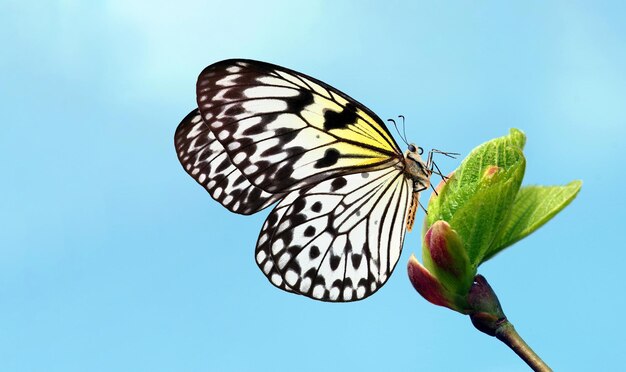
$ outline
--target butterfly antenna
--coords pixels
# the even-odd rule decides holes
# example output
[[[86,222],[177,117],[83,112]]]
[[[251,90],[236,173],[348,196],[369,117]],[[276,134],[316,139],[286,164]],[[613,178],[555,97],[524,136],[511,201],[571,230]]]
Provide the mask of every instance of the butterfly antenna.
[[[404,137],[404,141],[407,145],[408,147],[408,139],[406,135],[405,117],[403,115],[399,115],[399,119],[400,118],[402,119],[403,133]]]
[[[398,134],[406,145],[408,146],[408,145],[407,141],[403,138],[401,133],[398,128],[395,120],[391,119],[387,119],[387,121],[391,122],[398,133]]]

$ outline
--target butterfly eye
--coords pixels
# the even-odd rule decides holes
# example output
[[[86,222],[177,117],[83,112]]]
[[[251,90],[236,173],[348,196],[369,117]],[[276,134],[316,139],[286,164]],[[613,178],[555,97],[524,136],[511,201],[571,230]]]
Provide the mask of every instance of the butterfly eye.
[[[412,144],[411,143],[408,147],[408,150],[411,152],[416,152],[416,147]]]
[[[418,154],[421,155],[425,152],[424,151],[422,147],[418,147]]]

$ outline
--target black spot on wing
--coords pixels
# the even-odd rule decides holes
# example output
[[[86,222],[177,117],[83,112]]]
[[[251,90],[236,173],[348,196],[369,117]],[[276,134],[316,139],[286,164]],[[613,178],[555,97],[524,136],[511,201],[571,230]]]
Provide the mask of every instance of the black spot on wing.
[[[344,288],[353,288],[353,281],[348,277],[343,280],[343,284]]]
[[[309,226],[305,229],[304,234],[305,237],[310,237],[314,236],[316,231],[315,227],[311,226]]]
[[[343,281],[340,279],[336,279],[332,284],[332,286],[333,288],[342,289],[344,285]]]
[[[305,222],[307,219],[306,215],[302,214],[295,214],[292,218],[291,216],[292,225],[295,226],[299,225]]]
[[[226,156],[225,159],[220,163],[216,169],[216,172],[221,173],[223,172],[231,166],[230,158],[229,160]]]
[[[309,255],[310,259],[314,259],[318,257],[319,257],[320,253],[321,253],[319,247],[318,247],[315,245],[314,245],[310,248],[309,253]]]
[[[298,198],[292,205],[292,209],[291,213],[296,214],[300,212],[305,208],[306,204],[306,203],[305,199],[301,198]]]
[[[346,186],[347,184],[347,182],[345,178],[343,177],[336,177],[331,183],[331,191],[334,192]]]
[[[224,111],[224,115],[227,116],[231,116],[233,117],[245,113],[245,109],[240,105],[232,105]]]
[[[243,93],[243,90],[237,89],[227,89],[223,95],[224,98],[232,101],[241,100],[246,98]]]
[[[347,127],[347,126],[356,122],[357,118],[356,108],[353,103],[349,102],[340,113],[330,110],[326,111],[324,115],[324,130],[338,129],[342,129]]]
[[[318,285],[325,287],[326,285],[326,281],[324,277],[319,275],[317,275],[317,270],[313,269],[311,271],[316,275],[313,279],[313,282],[311,288],[313,288]]]
[[[316,168],[324,168],[329,167],[337,163],[338,159],[339,159],[340,155],[339,151],[333,148],[328,148],[325,152],[324,156],[315,163],[314,166]]]
[[[301,276],[301,271],[302,271],[300,266],[297,262],[293,261],[291,261],[285,268],[285,270],[292,271],[298,276]]]
[[[298,113],[304,110],[308,106],[314,103],[314,98],[313,93],[308,90],[299,90],[297,96],[286,99],[287,104],[290,112]]]

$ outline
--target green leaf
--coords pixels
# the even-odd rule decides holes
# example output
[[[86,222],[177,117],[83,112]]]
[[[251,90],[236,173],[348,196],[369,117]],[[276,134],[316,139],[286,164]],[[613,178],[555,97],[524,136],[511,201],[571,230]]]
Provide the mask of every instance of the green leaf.
[[[484,261],[484,257],[493,243],[499,236],[511,212],[511,209],[521,184],[525,168],[525,160],[520,150],[508,147],[507,151],[516,152],[518,156],[517,161],[508,168],[496,174],[490,182],[483,182],[480,187],[456,212],[450,221],[450,225],[457,231],[465,245],[471,265],[475,268]]]
[[[522,152],[522,148],[525,142],[525,136],[520,130],[512,129],[509,135],[486,142],[472,151],[454,173],[453,177],[445,184],[437,196],[430,201],[424,232],[439,219],[448,222],[460,237],[467,251],[470,263],[474,269],[482,262],[493,243],[499,236],[507,220],[519,189],[525,170],[525,159]]]
[[[511,214],[498,240],[492,246],[483,260],[487,260],[499,252],[523,238],[536,230],[552,218],[572,201],[577,195],[582,185],[582,181],[576,180],[564,186],[528,186],[521,188],[514,202]]]
[[[522,149],[525,143],[525,135],[517,129],[511,129],[509,135],[494,139],[483,144],[474,149],[463,161],[459,168],[455,171],[453,176],[443,187],[439,193],[439,197],[435,197],[429,202],[428,211],[424,233],[437,220],[449,221],[459,208],[463,206],[477,191],[484,183],[485,172],[490,168],[495,166],[501,168],[505,171],[520,162],[520,158],[523,158]],[[520,176],[520,183],[523,176],[523,170]]]

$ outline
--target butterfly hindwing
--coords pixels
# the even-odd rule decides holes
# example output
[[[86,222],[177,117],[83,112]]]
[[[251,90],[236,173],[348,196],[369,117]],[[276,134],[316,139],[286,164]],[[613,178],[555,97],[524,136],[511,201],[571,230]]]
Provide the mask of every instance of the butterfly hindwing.
[[[257,262],[270,281],[280,288],[302,294],[315,299],[326,301],[355,301],[369,296],[384,284],[393,270],[400,256],[405,232],[408,207],[412,196],[412,187],[410,182],[396,167],[333,177],[307,189],[296,190],[286,196],[267,219],[257,244]],[[259,256],[264,257],[264,267],[259,261]]]
[[[381,119],[364,106],[343,93],[313,78],[282,67],[262,62],[246,60],[225,60],[207,67],[199,76],[197,86],[198,107],[205,122],[225,149],[233,163],[251,183],[270,193],[281,193],[314,184],[335,175],[357,172],[361,169],[379,169],[393,166],[403,160],[402,154]]]
[[[251,184],[239,170],[233,165],[223,147],[215,138],[207,125],[203,121],[197,109],[189,113],[180,123],[175,133],[175,145],[178,157],[186,172],[207,190],[214,199],[233,212],[241,214],[252,214],[266,207],[283,197],[283,194],[270,194]]]

